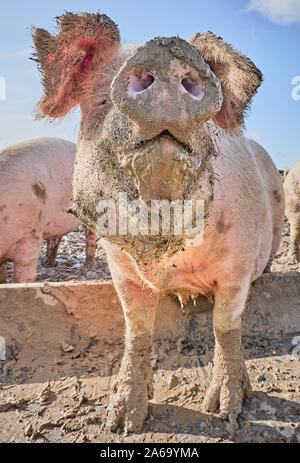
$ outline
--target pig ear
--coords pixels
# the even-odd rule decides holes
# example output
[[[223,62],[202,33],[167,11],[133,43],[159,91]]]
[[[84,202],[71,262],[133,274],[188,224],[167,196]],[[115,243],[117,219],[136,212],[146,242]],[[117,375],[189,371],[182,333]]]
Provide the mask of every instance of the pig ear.
[[[220,79],[222,88],[223,98],[223,103],[221,109],[214,118],[215,123],[224,129],[233,130],[243,123],[245,114],[250,105],[251,101],[262,81],[262,74],[256,67],[250,59],[233,49],[230,45],[223,42],[222,38],[209,31],[201,34],[199,33],[191,37],[188,41],[198,49],[203,58],[210,67],[214,74]]]
[[[57,35],[53,36],[43,29],[33,28],[33,36],[36,52],[33,58],[37,63],[42,76],[42,81],[44,88],[44,96],[37,106],[37,117],[49,116],[56,118],[63,116],[85,96],[88,89],[88,81],[93,77],[93,71],[100,68],[112,60],[118,52],[120,43],[119,30],[113,21],[103,14],[74,14],[68,12],[56,19],[59,30]]]

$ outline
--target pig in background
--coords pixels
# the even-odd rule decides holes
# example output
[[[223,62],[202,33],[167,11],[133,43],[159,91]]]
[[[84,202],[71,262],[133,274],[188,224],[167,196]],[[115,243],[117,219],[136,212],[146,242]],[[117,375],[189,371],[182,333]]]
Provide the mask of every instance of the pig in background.
[[[285,212],[287,217],[290,224],[291,242],[291,248],[290,253],[291,259],[297,262],[300,262],[300,159],[296,164],[285,173],[284,187],[286,206]]]
[[[53,267],[60,241],[63,235],[78,228],[79,222],[74,215],[67,212],[72,203],[72,181],[74,158],[76,145],[68,141],[52,137],[29,140],[9,147],[0,152],[0,283],[5,282],[5,261],[12,260],[14,264],[14,282],[33,282],[36,277],[37,267],[43,241],[47,239],[47,252],[46,265]],[[96,242],[92,233],[86,232],[86,261],[91,267],[94,258]]]
[[[196,237],[188,242],[185,236],[102,235],[101,244],[105,250],[113,280],[123,306],[126,326],[126,336],[124,358],[110,400],[105,424],[111,431],[122,425],[128,432],[140,431],[148,412],[148,399],[153,393],[151,354],[155,315],[166,294],[178,295],[182,303],[200,294],[214,298],[214,329],[216,342],[213,375],[203,403],[204,410],[211,412],[220,411],[222,417],[229,420],[229,429],[233,432],[244,398],[252,394],[242,350],[242,319],[251,282],[260,276],[276,252],[280,241],[284,217],[284,194],[279,174],[267,152],[255,142],[244,137],[242,129],[245,113],[262,80],[262,74],[251,61],[211,32],[195,35],[186,41],[176,37],[158,37],[141,46],[121,47],[118,27],[105,15],[68,13],[58,18],[59,33],[55,36],[42,29],[34,29],[36,56],[42,75],[45,94],[38,106],[39,117],[62,117],[78,103],[81,107],[82,119],[76,154],[73,185],[74,201],[72,208],[79,218],[96,233],[100,214],[97,206],[102,199],[118,199],[119,192],[125,192],[130,200],[175,199],[202,199],[206,206],[204,242]]]

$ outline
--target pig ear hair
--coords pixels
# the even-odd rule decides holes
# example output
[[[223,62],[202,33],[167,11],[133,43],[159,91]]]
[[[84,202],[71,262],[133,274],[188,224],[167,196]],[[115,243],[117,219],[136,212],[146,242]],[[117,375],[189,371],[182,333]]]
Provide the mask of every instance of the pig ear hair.
[[[56,118],[64,116],[72,107],[79,103],[80,98],[84,92],[81,86],[87,77],[92,75],[92,71],[104,65],[113,59],[119,50],[120,38],[118,27],[108,16],[99,13],[95,14],[86,13],[76,14],[67,11],[61,16],[56,18],[58,33],[55,37],[45,30],[33,27],[32,34],[36,51],[31,58],[38,63],[38,68],[41,74],[44,91],[44,96],[37,105],[37,118],[48,116]]]
[[[243,124],[245,115],[250,106],[252,98],[255,94],[263,79],[262,74],[250,59],[238,52],[230,45],[224,42],[221,37],[217,37],[214,33],[208,31],[204,33],[198,33],[193,36],[187,41],[196,47],[215,75],[220,79],[223,93],[223,103],[220,112],[215,116],[214,121],[221,127],[229,130],[233,130]]]

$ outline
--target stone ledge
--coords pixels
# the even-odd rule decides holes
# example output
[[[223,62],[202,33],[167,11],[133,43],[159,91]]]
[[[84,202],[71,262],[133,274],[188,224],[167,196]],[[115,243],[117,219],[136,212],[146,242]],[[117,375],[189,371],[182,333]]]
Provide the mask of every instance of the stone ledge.
[[[41,335],[47,338],[47,331],[60,327],[57,336],[63,327],[71,326],[75,324],[83,336],[91,338],[106,339],[110,340],[123,338],[124,324],[122,311],[118,297],[111,281],[69,281],[67,282],[18,284],[0,285],[0,335],[7,336],[8,325],[10,333],[14,332],[17,338],[16,327],[22,324],[35,326],[35,332],[40,331]],[[256,335],[266,330],[268,335],[274,335],[283,332],[295,332],[300,330],[300,273],[273,273],[263,275],[253,283],[244,322],[244,333],[248,335]],[[163,300],[158,312],[156,323],[155,337],[160,338],[180,335],[186,330],[211,329],[212,320],[211,307],[206,298],[199,298],[195,309],[191,300],[187,307],[188,316],[183,316],[178,302],[173,298],[169,296]]]

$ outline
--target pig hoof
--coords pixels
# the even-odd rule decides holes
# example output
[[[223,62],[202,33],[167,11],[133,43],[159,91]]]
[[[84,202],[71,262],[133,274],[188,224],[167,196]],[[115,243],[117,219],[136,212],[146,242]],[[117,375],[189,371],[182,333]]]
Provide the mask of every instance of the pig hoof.
[[[234,380],[212,381],[205,395],[203,403],[203,409],[208,412],[216,412],[218,407],[219,407],[220,416],[224,419],[228,419],[230,423],[235,421],[242,409],[243,397],[250,397],[252,392],[250,382],[246,373],[242,380]]]
[[[90,271],[94,271],[96,268],[96,262],[94,258],[89,258],[91,257],[87,256],[85,262],[85,267]]]
[[[45,267],[50,268],[54,267],[55,263],[55,259],[51,259],[49,258],[47,259],[46,259],[44,263]]]
[[[136,432],[140,432],[148,413],[148,391],[147,382],[143,380],[138,380],[129,384],[120,381],[117,386],[117,390],[111,399],[108,405],[108,409],[105,427],[111,431],[115,431],[119,427],[124,429],[125,434]]]

